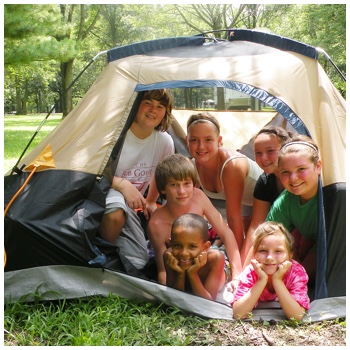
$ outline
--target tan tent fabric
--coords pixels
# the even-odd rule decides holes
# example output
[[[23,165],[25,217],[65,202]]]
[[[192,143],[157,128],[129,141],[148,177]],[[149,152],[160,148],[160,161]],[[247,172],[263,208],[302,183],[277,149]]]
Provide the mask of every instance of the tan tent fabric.
[[[185,80],[216,80],[241,82],[266,91],[286,103],[304,123],[314,139],[318,143],[323,163],[323,185],[346,181],[345,160],[346,143],[345,138],[346,121],[345,102],[336,90],[317,61],[299,54],[273,49],[270,54],[261,54],[247,55],[238,52],[233,57],[206,57],[207,46],[186,48],[177,48],[173,50],[183,50],[182,57],[170,57],[159,51],[159,55],[136,55],[116,60],[108,64],[104,71],[75,109],[70,114],[37,148],[24,158],[20,164],[28,164],[36,158],[49,142],[57,169],[71,169],[96,174],[102,171],[127,118],[135,96],[134,92],[138,84],[144,85]],[[252,137],[251,133],[243,136],[239,130],[224,130],[224,141],[240,139],[239,143],[243,142],[245,137]],[[244,119],[255,131],[260,127],[260,122],[252,115],[244,114]],[[222,42],[217,49],[234,50],[236,42]],[[242,147],[237,143],[232,148]]]
[[[240,148],[244,145],[264,126],[273,120],[273,118],[278,114],[275,112],[250,112],[245,111],[241,112],[223,111],[218,112],[210,111],[210,113],[220,122],[220,133],[223,138],[223,146],[235,150]],[[174,116],[181,126],[186,135],[186,129],[187,121],[190,116],[199,112],[198,110],[174,110],[173,113]]]

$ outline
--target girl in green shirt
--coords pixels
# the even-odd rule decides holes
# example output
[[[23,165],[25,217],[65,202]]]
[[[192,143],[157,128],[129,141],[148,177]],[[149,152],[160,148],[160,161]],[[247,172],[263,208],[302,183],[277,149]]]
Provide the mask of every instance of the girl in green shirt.
[[[319,155],[318,146],[308,137],[304,135],[299,135],[290,139],[280,150],[278,164],[280,175],[280,179],[285,189],[274,203],[265,221],[275,221],[283,224],[287,230],[291,231],[295,228],[299,231],[300,235],[299,239],[295,239],[294,252],[294,258],[304,266],[309,276],[311,284],[314,280],[316,271],[316,246],[318,231],[318,179],[321,173],[321,162]]]

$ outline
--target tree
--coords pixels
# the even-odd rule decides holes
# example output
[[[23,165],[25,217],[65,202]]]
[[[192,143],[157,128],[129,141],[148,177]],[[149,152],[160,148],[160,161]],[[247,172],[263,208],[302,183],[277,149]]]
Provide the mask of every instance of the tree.
[[[56,37],[58,41],[69,41],[76,50],[73,51],[77,54],[68,53],[68,56],[61,55],[60,63],[62,83],[62,106],[63,118],[73,109],[72,100],[72,90],[68,89],[73,80],[73,67],[74,61],[80,50],[81,43],[87,38],[96,24],[100,14],[101,6],[97,5],[77,5],[73,4],[67,5],[60,4],[60,8],[62,19],[68,29],[65,34]]]

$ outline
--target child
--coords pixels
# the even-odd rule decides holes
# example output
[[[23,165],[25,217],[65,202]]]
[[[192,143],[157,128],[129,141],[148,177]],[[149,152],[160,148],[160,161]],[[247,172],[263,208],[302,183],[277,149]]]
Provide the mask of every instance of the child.
[[[209,198],[222,202],[226,210],[227,221],[230,228],[234,233],[239,249],[241,250],[246,232],[249,226],[252,213],[253,199],[253,192],[257,180],[262,171],[255,162],[241,153],[222,147],[222,137],[220,134],[220,126],[215,117],[208,113],[201,113],[190,116],[187,122],[187,145],[194,162],[197,173],[198,180],[202,189]]]
[[[149,221],[147,233],[154,250],[158,273],[158,283],[166,284],[166,275],[163,258],[164,252],[168,249],[172,225],[175,219],[184,214],[191,213],[197,214],[206,218],[223,242],[225,246],[230,266],[231,277],[233,278],[241,272],[241,261],[237,244],[233,233],[229,228],[221,215],[212,204],[207,196],[200,189],[195,188],[196,180],[196,174],[193,163],[186,157],[180,154],[166,156],[157,166],[155,172],[155,179],[157,188],[161,196],[166,199],[166,203],[154,211]]]
[[[260,175],[254,189],[253,211],[252,218],[241,252],[242,263],[244,267],[249,264],[251,259],[249,256],[246,262],[244,262],[252,245],[252,234],[258,225],[265,221],[266,217],[270,210],[273,203],[284,189],[281,181],[279,177],[278,160],[279,151],[282,145],[288,141],[293,134],[278,126],[266,126],[258,132],[254,139],[254,148],[255,160],[258,165],[264,172],[264,173]]]
[[[184,291],[191,292],[196,295],[211,300],[215,300],[218,292],[223,286],[226,280],[225,265],[225,260],[224,255],[218,249],[209,249],[211,244],[208,240],[208,224],[205,219],[196,214],[189,213],[179,216],[173,223],[171,230],[170,248],[168,248],[164,254],[164,263],[166,271],[166,285]]]
[[[281,147],[279,157],[278,164],[280,175],[280,179],[285,189],[279,197],[275,201],[265,221],[274,221],[282,223],[290,232],[295,228],[300,232],[300,240],[295,242],[294,253],[294,257],[303,265],[307,272],[310,280],[309,285],[313,285],[316,273],[316,245],[318,233],[318,187],[319,177],[321,173],[321,161],[319,157],[318,147],[310,138],[304,135],[299,135],[292,138],[285,144]]]
[[[252,311],[259,301],[279,301],[281,307],[288,319],[293,318],[300,321],[309,307],[310,301],[307,292],[307,287],[308,277],[305,270],[299,263],[292,259],[293,240],[291,235],[281,224],[274,222],[265,222],[260,224],[254,233],[254,241],[253,246],[254,258],[249,265],[245,268],[240,277],[240,282],[234,294],[232,303],[234,318],[239,319],[247,318],[248,314]]]
[[[102,238],[118,246],[122,254],[132,262],[136,268],[141,269],[148,261],[148,251],[144,232],[139,218],[134,210],[142,207],[147,220],[150,214],[156,207],[156,201],[159,195],[154,184],[154,171],[158,162],[167,155],[174,153],[174,145],[171,136],[165,132],[171,124],[172,118],[173,96],[168,89],[146,91],[143,97],[135,118],[127,133],[110,190],[106,198],[106,209],[99,228],[99,232]],[[149,185],[147,199],[144,198],[144,194]]]

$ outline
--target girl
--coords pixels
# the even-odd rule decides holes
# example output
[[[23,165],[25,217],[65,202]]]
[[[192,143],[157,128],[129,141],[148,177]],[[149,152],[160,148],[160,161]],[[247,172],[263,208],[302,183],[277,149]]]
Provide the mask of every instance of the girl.
[[[284,189],[279,177],[278,162],[278,156],[281,145],[289,140],[293,135],[293,133],[287,131],[281,127],[275,126],[267,126],[259,131],[254,140],[254,152],[256,162],[264,172],[264,173],[260,175],[254,189],[253,210],[252,219],[244,241],[241,253],[242,262],[245,266],[250,263],[251,257],[247,255],[252,245],[252,234],[256,228],[260,223],[265,221],[267,215],[273,203]]]
[[[249,226],[253,202],[253,191],[257,180],[262,171],[255,162],[244,155],[232,150],[222,147],[222,138],[220,135],[220,126],[216,118],[208,113],[199,113],[190,117],[187,122],[187,145],[195,165],[199,182],[202,189],[210,199],[218,200],[225,205],[227,221],[230,228],[234,233],[239,249],[242,247],[246,230]],[[246,221],[244,226],[243,218]]]
[[[299,135],[292,138],[285,144],[281,148],[278,161],[278,165],[280,174],[280,179],[285,189],[274,203],[265,221],[276,221],[281,223],[290,231],[296,228],[300,234],[300,242],[296,241],[294,251],[295,257],[305,268],[309,276],[311,284],[313,284],[316,272],[316,244],[318,232],[318,182],[321,171],[321,161],[319,157],[318,146],[308,137],[303,135]]]
[[[166,131],[172,122],[173,97],[169,89],[151,90],[144,93],[134,120],[127,132],[121,153],[111,186],[106,198],[106,208],[99,229],[100,236],[107,241],[116,245],[125,256],[139,269],[143,268],[149,259],[146,241],[141,221],[135,210],[142,207],[147,220],[156,207],[156,201],[159,195],[154,182],[154,171],[158,162],[166,156],[175,153],[173,140]],[[147,198],[143,197],[148,188]]]
[[[232,305],[234,318],[238,319],[247,318],[248,315],[258,303],[258,301],[278,301],[287,318],[293,318],[300,321],[309,307],[310,301],[307,292],[307,287],[308,277],[304,269],[299,263],[292,259],[293,240],[291,235],[281,224],[274,222],[265,222],[260,224],[254,233],[254,241],[253,245],[254,257],[251,262],[244,270],[240,276],[240,282],[233,298]]]

